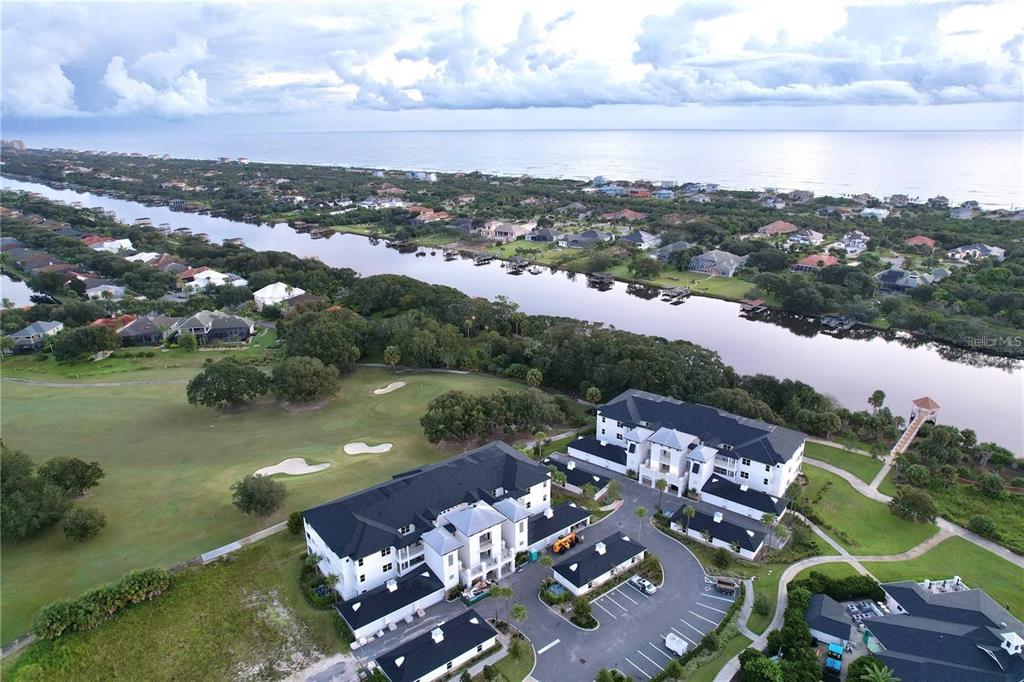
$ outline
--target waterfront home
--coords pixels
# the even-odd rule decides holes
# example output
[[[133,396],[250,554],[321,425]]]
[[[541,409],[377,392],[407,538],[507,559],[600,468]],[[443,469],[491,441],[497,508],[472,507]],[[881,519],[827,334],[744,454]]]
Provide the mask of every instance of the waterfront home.
[[[936,240],[930,238],[922,235],[916,235],[903,241],[903,245],[914,247],[921,246],[926,247],[929,249],[934,249],[937,245]]]
[[[175,324],[179,322],[181,318],[163,316],[158,314],[144,316],[140,316],[128,322],[116,330],[123,346],[149,346],[161,344],[170,334]]]
[[[957,207],[950,210],[950,216],[952,219],[963,220],[970,220],[975,216],[976,212],[975,208],[968,206],[960,206],[962,207]]]
[[[551,228],[546,227],[542,228],[537,228],[525,236],[528,241],[542,243],[554,243],[558,241],[561,236],[562,235]]]
[[[179,287],[184,291],[191,293],[201,292],[213,287],[229,285],[239,287],[248,285],[248,281],[232,273],[222,273],[205,266],[197,268],[191,268],[184,270],[178,275]]]
[[[726,277],[732,277],[737,269],[744,265],[749,256],[740,256],[721,250],[710,250],[691,259],[689,266],[690,271]]]
[[[99,299],[119,301],[123,298],[126,290],[123,286],[117,285],[108,280],[98,279],[85,279],[85,296],[90,299]]]
[[[794,190],[787,195],[790,200],[796,203],[807,203],[814,199],[815,194],[811,191],[805,190]]]
[[[988,258],[993,258],[1000,262],[1004,260],[1005,256],[1005,251],[1003,248],[991,246],[981,243],[977,243],[960,246],[948,252],[947,256],[952,259],[964,262]]]
[[[796,232],[799,228],[793,224],[782,220],[778,220],[758,228],[757,234],[761,236],[769,237]]]
[[[672,254],[679,251],[684,251],[692,247],[692,244],[685,241],[677,241],[661,247],[653,251],[652,255],[659,261],[666,262],[670,259]]]
[[[787,245],[808,246],[815,246],[819,245],[823,242],[824,238],[823,234],[812,229],[803,229],[789,236],[787,240]]]
[[[646,548],[618,531],[597,542],[592,548],[581,554],[575,554],[552,566],[552,577],[576,597],[587,593],[640,563],[646,555]]]
[[[624,242],[631,244],[641,250],[649,250],[655,248],[660,244],[661,240],[660,236],[648,232],[637,230],[623,237],[618,240]]]
[[[852,195],[851,198],[855,202],[864,206],[879,201],[874,197],[867,193],[859,193],[861,194]]]
[[[933,284],[937,279],[931,274],[893,268],[875,274],[875,278],[879,283],[879,288],[882,292],[893,293],[905,293],[921,286]]]
[[[881,221],[888,217],[890,213],[889,209],[881,208],[864,208],[858,213],[862,217],[870,218]]]
[[[488,221],[481,232],[482,235],[495,241],[505,243],[524,237],[532,231],[536,226],[536,222],[516,223],[506,223],[499,221]]]
[[[253,335],[255,328],[253,321],[246,318],[218,311],[212,311],[204,310],[183,318],[172,324],[169,336],[191,334],[195,336],[201,345],[215,341],[246,341]]]
[[[36,321],[7,336],[13,341],[13,351],[18,352],[28,352],[37,351],[43,348],[47,339],[52,337],[64,329],[64,324],[59,321]]]
[[[786,201],[779,197],[773,196],[763,196],[756,200],[760,207],[765,208],[779,210],[785,208],[787,204]]]
[[[798,272],[811,272],[816,271],[839,264],[839,259],[834,256],[827,254],[814,254],[805,257],[789,267],[791,271]]]
[[[928,199],[927,203],[930,207],[938,209],[943,209],[948,208],[949,204],[949,199],[943,195],[939,195]]]
[[[558,245],[562,247],[577,248],[585,248],[593,246],[601,242],[610,241],[614,236],[597,230],[589,229],[581,233],[569,233],[561,236],[558,241]]]
[[[658,199],[665,200],[669,200],[674,199],[675,193],[672,189],[663,188],[657,190],[653,192],[653,196]]]
[[[647,198],[651,196],[651,192],[649,189],[641,187],[634,187],[629,189],[629,196],[636,198]]]
[[[904,207],[908,205],[910,201],[908,196],[904,194],[894,194],[889,197],[887,201],[890,206],[897,207]]]
[[[375,659],[375,664],[388,682],[428,682],[449,677],[462,666],[492,650],[497,646],[497,631],[473,609],[469,609],[430,630],[402,644]]]
[[[410,171],[406,173],[406,177],[413,180],[425,182],[437,182],[438,178],[437,174],[432,172],[414,171]]]
[[[430,210],[421,212],[410,220],[411,223],[417,225],[426,224],[449,219],[449,214],[444,211],[431,211]]]
[[[606,185],[599,188],[597,191],[610,196],[623,196],[629,193],[626,188],[616,185]]]
[[[262,311],[265,307],[277,305],[287,300],[300,295],[306,293],[303,289],[278,281],[262,288],[253,293],[253,297],[255,304],[257,310]]]

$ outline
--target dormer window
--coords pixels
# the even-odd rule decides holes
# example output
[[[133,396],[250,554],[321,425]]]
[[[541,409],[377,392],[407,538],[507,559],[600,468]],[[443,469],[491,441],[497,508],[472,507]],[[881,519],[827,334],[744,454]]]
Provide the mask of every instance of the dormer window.
[[[412,533],[415,529],[414,524],[409,524],[398,529],[398,531],[401,535],[406,535]]]
[[[499,486],[492,491],[492,496],[496,498],[497,498],[503,495],[505,491],[504,488]]]

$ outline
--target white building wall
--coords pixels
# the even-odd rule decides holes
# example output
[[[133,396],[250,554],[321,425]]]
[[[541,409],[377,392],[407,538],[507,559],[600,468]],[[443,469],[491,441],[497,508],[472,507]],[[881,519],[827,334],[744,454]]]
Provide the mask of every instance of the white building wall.
[[[845,646],[848,640],[839,638],[827,633],[813,629],[810,629],[810,633],[817,641],[829,644],[834,644],[842,646]]]
[[[441,580],[446,590],[453,588],[459,584],[459,572],[461,568],[457,551],[453,551],[440,555],[428,547],[427,548],[424,555],[425,563],[435,576]]]
[[[501,525],[501,538],[508,546],[514,552],[526,551],[528,540],[528,519],[523,519],[516,523],[509,520],[503,521]]]
[[[305,534],[308,554],[315,554],[323,557],[317,566],[324,575],[330,574],[340,576],[336,589],[344,600],[356,595],[351,567],[346,565],[351,563],[340,558],[333,552],[311,526],[304,520]]]
[[[757,551],[753,551],[742,549],[737,553],[731,544],[722,540],[715,538],[709,543],[701,533],[691,528],[684,533],[684,526],[673,521],[670,525],[672,530],[681,533],[706,545],[717,547],[721,547],[736,555],[749,560],[754,560],[757,554],[763,544],[757,548]]]
[[[623,562],[607,572],[596,578],[583,587],[577,587],[573,583],[556,572],[552,569],[553,576],[555,580],[566,588],[575,596],[581,596],[607,582],[632,566],[640,562],[644,557],[646,552],[642,550],[639,554],[626,561]]]
[[[546,480],[531,487],[528,493],[517,499],[523,506],[530,510],[531,514],[536,514],[551,506],[550,478]]]

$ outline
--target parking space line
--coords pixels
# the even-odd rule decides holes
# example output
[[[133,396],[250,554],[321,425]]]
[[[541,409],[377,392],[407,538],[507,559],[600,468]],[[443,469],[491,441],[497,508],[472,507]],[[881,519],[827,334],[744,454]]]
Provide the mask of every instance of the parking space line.
[[[722,614],[726,614],[727,612],[723,610],[698,602],[697,601],[697,605],[707,609],[715,611]]]
[[[555,639],[555,640],[546,645],[537,651],[538,656],[543,653],[560,643],[560,639]]]
[[[696,646],[696,642],[695,642],[690,638],[685,635],[673,627],[670,626],[670,629],[678,635],[690,643]]]
[[[609,611],[598,601],[594,601],[593,603],[603,610],[606,613],[614,619],[617,619],[617,617]]]
[[[647,673],[641,668],[634,663],[629,659],[624,657],[624,660],[635,668],[648,679],[652,679],[652,676]]]
[[[669,661],[674,660],[674,657],[666,653],[659,648],[655,643],[649,642],[650,646],[658,653],[667,658]]]
[[[603,595],[610,601],[621,609],[622,609],[624,613],[628,613],[628,609],[627,609],[613,599],[611,598],[610,594],[605,593],[607,594]]]
[[[681,618],[680,617],[680,621],[685,625],[689,627],[700,634],[701,634],[702,638],[704,635],[703,631],[702,631],[695,627],[691,625],[687,622]]]
[[[619,594],[619,595],[633,603],[635,605],[640,604],[636,601],[635,601],[624,591],[619,588],[615,588],[617,589],[611,591]]]
[[[663,669],[662,666],[657,663],[652,659],[645,654],[640,650],[638,648],[637,653],[642,656],[658,669],[660,671]]]
[[[628,582],[624,584],[629,584],[629,586],[641,596],[646,599],[650,599],[650,595],[648,595],[642,590],[631,583]]]
[[[707,598],[716,599],[727,602],[731,603],[735,600],[727,598],[709,594],[705,594],[701,595]]]
[[[710,623],[715,626],[717,626],[718,622],[707,618],[699,614],[692,611],[693,610],[688,610],[689,613]]]

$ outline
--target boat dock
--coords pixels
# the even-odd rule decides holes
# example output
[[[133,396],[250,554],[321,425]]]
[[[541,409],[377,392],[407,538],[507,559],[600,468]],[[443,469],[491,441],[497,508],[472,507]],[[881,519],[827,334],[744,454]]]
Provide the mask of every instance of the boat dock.
[[[674,287],[670,288],[666,288],[661,291],[661,300],[669,303],[672,305],[679,305],[686,301],[685,300],[691,296],[691,290],[687,287]]]

